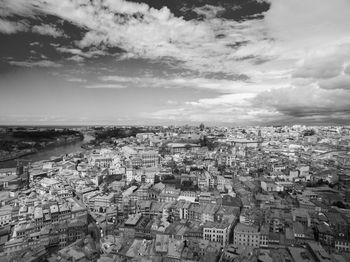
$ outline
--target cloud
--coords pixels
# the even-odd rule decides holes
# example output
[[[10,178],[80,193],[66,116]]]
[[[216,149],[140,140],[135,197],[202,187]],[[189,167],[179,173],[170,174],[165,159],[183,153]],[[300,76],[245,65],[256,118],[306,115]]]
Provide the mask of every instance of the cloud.
[[[187,76],[189,77],[181,76],[157,77],[138,76],[140,77],[131,77],[115,75],[111,75],[107,76],[101,76],[99,79],[104,82],[112,82],[134,86],[149,88],[155,87],[160,88],[188,88],[202,90],[208,90],[215,91],[219,93],[254,93],[269,89],[274,86],[278,87],[272,78],[272,76],[268,83],[258,83],[236,80],[232,80],[216,78],[195,77]],[[258,78],[261,76],[255,76]]]
[[[80,49],[76,48],[72,48],[56,46],[56,50],[61,53],[70,54],[74,55],[66,59],[72,61],[74,61],[80,63],[84,62],[86,58],[95,58],[101,56],[106,55],[106,52],[102,50],[97,50],[93,48],[85,52],[84,52]]]
[[[345,75],[340,75],[336,77],[324,80],[320,82],[319,83],[320,88],[327,89],[341,89],[350,90],[350,75],[347,75],[343,74]]]
[[[87,82],[87,80],[82,78],[73,77],[65,79],[70,82],[74,82],[81,83]]]
[[[177,105],[180,103],[178,101],[170,100],[169,99],[166,103],[170,105]]]
[[[52,61],[46,60],[43,60],[39,61],[10,61],[9,63],[12,65],[24,67],[61,67],[62,65],[58,63]]]
[[[204,72],[222,72],[231,74],[235,67],[241,73],[245,70],[239,64],[264,61],[269,58],[268,48],[264,47],[262,51],[257,44],[251,53],[249,48],[235,55],[236,50],[231,47],[237,43],[245,43],[256,42],[264,44],[264,37],[263,23],[257,19],[238,22],[232,20],[217,18],[218,14],[223,11],[224,7],[207,5],[194,10],[198,12],[211,13],[204,21],[192,20],[186,20],[181,17],[177,17],[166,7],[155,9],[144,3],[135,3],[122,0],[109,1],[82,1],[78,2],[65,0],[53,1],[33,0],[32,5],[24,4],[23,13],[32,6],[27,15],[32,16],[33,12],[53,15],[70,22],[82,28],[86,33],[82,39],[76,43],[79,49],[93,46],[97,48],[110,47],[117,47],[125,51],[124,58],[141,58],[155,60],[162,60],[166,58],[181,61],[181,66],[193,70]],[[16,14],[11,2],[4,3],[10,6],[9,10]],[[243,63],[240,61],[243,56],[253,58]]]
[[[238,94],[234,94],[222,95],[215,98],[200,99],[199,101],[195,102],[187,102],[186,104],[198,107],[206,108],[208,107],[219,106],[223,106],[227,105],[232,106],[243,108],[243,107],[247,108],[251,107],[249,100],[250,99],[256,96],[254,95],[256,94],[248,93],[240,93]]]
[[[122,89],[126,88],[126,86],[115,84],[95,84],[93,85],[88,85],[84,86],[85,88],[92,89]]]
[[[309,78],[318,79],[331,78],[339,75],[343,68],[344,63],[349,62],[350,40],[349,34],[350,22],[350,18],[347,10],[350,10],[350,2],[346,0],[337,0],[333,1],[321,0],[306,0],[302,3],[298,1],[290,0],[283,1],[271,0],[271,6],[269,11],[265,13],[264,21],[266,25],[266,31],[273,40],[271,47],[271,52],[276,53],[280,61],[284,60],[287,65],[294,70],[293,77],[298,78]]]
[[[266,12],[264,20],[269,30],[269,34],[275,39],[282,42],[286,45],[293,47],[297,45],[301,48],[306,49],[333,44],[344,38],[344,36],[348,36],[350,21],[348,10],[350,9],[350,2],[347,0],[335,0],[331,1],[325,0],[305,0],[301,2],[293,0],[270,0],[271,4],[270,10]]]
[[[84,54],[82,50],[75,48],[59,47],[57,47],[56,50],[63,53],[67,53],[75,55],[79,55],[83,56]]]
[[[197,13],[199,15],[203,16],[207,18],[214,18],[221,14],[226,10],[224,7],[220,6],[215,6],[206,4],[206,5],[199,7],[194,8],[193,11]]]
[[[303,86],[275,89],[258,94],[252,101],[257,107],[268,108],[287,116],[298,117],[305,117],[312,116],[310,117],[323,116],[332,117],[333,114],[338,113],[345,113],[350,116],[350,106],[349,102],[350,96],[350,92],[343,90],[327,90],[317,87],[317,85],[311,85],[307,86]]]
[[[12,34],[16,33],[20,31],[24,31],[28,30],[27,25],[21,22],[13,22],[5,20],[0,18],[0,33],[7,34]]]
[[[65,37],[65,35],[62,30],[60,30],[50,25],[49,25],[43,24],[45,25],[36,25],[32,27],[32,31],[35,33],[37,33],[43,35],[48,35],[56,38],[59,37]]]
[[[18,32],[26,32],[30,30],[30,27],[28,23],[23,21],[17,22],[6,20],[0,18],[0,33],[9,34],[14,34]],[[57,37],[64,37],[65,35],[62,30],[56,28],[50,25],[44,25],[36,25],[32,27],[31,28],[31,32],[43,35],[48,35],[56,38]],[[32,44],[37,43],[36,41]]]
[[[75,56],[72,56],[68,58],[67,59],[67,60],[74,61],[80,63],[85,61],[86,60],[82,57],[78,55],[73,55]]]
[[[350,62],[350,38],[348,44],[334,45],[330,46],[321,50],[310,51],[305,57],[299,64],[296,68],[295,72],[293,73],[293,77],[299,78],[303,78],[324,79],[336,77],[344,71],[346,64]]]
[[[262,123],[267,120],[271,120],[281,116],[281,114],[275,111],[256,107],[252,104],[252,100],[255,96],[255,94],[250,93],[228,94],[212,98],[199,99],[198,101],[187,101],[184,106],[176,108],[161,110],[152,113],[146,116],[158,120],[165,120],[169,118],[175,121],[208,122],[212,124],[225,123],[238,125]]]
[[[31,46],[40,46],[40,43],[36,41],[35,42],[31,42],[30,45]]]
[[[19,16],[33,16],[34,14],[37,10],[34,1],[20,0],[2,0],[1,5],[0,12],[0,16],[5,17],[10,16],[14,14],[16,14]]]
[[[65,45],[54,45],[55,49],[68,60],[81,63],[108,54],[108,49],[117,48],[124,51],[114,62],[119,66],[142,59],[153,62],[170,61],[171,67],[189,72],[189,75],[173,75],[164,77],[140,75],[130,77],[118,75],[102,76],[96,79],[95,83],[85,88],[131,88],[136,87],[153,88],[189,88],[213,91],[214,97],[196,100],[188,99],[187,103],[175,104],[178,108],[159,110],[149,117],[159,119],[169,117],[176,119],[184,118],[195,121],[207,120],[261,122],[273,119],[296,121],[314,117],[323,120],[339,118],[343,119],[348,113],[350,61],[350,17],[348,13],[350,2],[346,0],[306,0],[302,1],[288,0],[270,0],[271,8],[262,15],[239,21],[224,18],[221,14],[226,7],[210,5],[195,8],[191,11],[201,15],[201,19],[186,19],[176,16],[166,7],[155,9],[144,3],[138,3],[121,0],[87,1],[50,0],[12,1],[6,0],[2,13],[8,16],[16,14],[16,9],[24,17],[34,17],[35,14],[56,16],[71,23],[80,28],[83,38]],[[24,24],[0,20],[0,30],[8,34],[26,30]],[[26,67],[46,62],[14,62]],[[20,2],[23,6],[12,2]],[[167,97],[164,101],[172,100]],[[168,108],[173,104],[167,103]]]

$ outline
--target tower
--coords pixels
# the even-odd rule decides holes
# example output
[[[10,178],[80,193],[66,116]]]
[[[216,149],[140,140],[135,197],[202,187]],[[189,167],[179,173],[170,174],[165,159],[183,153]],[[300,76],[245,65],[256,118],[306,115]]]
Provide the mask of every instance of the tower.
[[[30,162],[25,166],[22,161],[17,160],[16,173],[19,178],[21,178],[21,184],[22,188],[27,189],[29,188],[30,173],[29,172]]]
[[[259,129],[258,134],[258,146],[259,150],[261,150],[262,142],[263,144],[263,139],[261,131],[261,129]]]

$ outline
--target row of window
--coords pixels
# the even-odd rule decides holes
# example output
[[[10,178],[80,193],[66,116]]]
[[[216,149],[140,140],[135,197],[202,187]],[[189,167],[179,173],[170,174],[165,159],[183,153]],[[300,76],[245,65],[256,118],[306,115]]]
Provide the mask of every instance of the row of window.
[[[224,233],[224,230],[216,229],[217,230],[213,229],[204,229],[204,232],[215,233],[215,232],[218,233]]]

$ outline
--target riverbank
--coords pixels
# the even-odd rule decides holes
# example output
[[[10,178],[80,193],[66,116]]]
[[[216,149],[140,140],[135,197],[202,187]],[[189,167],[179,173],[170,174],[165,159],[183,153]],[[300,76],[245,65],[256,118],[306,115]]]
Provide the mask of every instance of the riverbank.
[[[54,147],[65,145],[67,145],[71,143],[73,143],[84,140],[84,136],[68,136],[70,137],[65,137],[59,138],[54,141],[44,142],[40,143],[40,147],[38,148],[34,148],[19,150],[14,152],[10,152],[6,155],[0,156],[0,162],[4,162],[21,158],[22,157],[37,153],[49,148]]]
[[[20,158],[28,155],[37,153],[38,151],[39,150],[32,148],[34,149],[28,149],[22,150],[18,152],[14,152],[9,154],[5,156],[0,156],[0,162],[3,162]]]
[[[0,162],[0,168],[5,168],[16,167],[16,160],[21,160],[33,162],[46,160],[50,160],[53,156],[54,157],[65,155],[71,153],[85,151],[81,146],[86,143],[87,143],[95,138],[94,137],[88,134],[84,134],[84,139],[82,140],[77,140],[69,143],[52,146],[46,148],[38,151],[38,152],[11,160]]]

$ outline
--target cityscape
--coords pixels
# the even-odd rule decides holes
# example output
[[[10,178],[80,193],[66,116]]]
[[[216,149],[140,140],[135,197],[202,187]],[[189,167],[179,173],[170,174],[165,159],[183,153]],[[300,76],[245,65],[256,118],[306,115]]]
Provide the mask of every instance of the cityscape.
[[[350,262],[350,2],[346,0],[58,0],[0,0],[0,262],[295,262]]]
[[[0,129],[1,134],[26,133],[25,140],[32,139],[30,144],[35,146],[37,138],[49,133],[60,134],[56,141],[65,139],[67,143],[78,143],[79,151],[35,161],[24,159],[8,163],[11,167],[0,167],[1,204],[0,213],[2,261],[348,261],[350,249],[350,156],[349,151],[350,127],[308,127],[299,125],[243,128],[209,127],[201,126],[168,126],[77,127],[68,132],[66,128],[24,128],[8,127]],[[94,138],[82,143],[70,140],[66,133],[89,135]],[[24,142],[18,140],[12,148]]]

